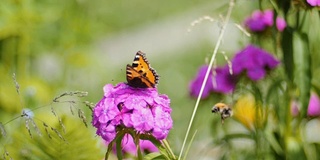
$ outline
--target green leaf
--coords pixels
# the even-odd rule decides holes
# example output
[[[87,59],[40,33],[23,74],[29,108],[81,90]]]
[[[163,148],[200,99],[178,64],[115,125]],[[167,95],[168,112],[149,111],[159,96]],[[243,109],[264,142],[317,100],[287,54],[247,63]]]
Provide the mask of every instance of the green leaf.
[[[164,157],[162,156],[163,155],[158,152],[152,152],[154,153],[150,153],[144,156],[144,159],[147,160],[162,159],[164,159]]]
[[[165,159],[169,160],[170,159],[167,151],[166,148],[165,148],[162,146],[158,148],[160,152],[160,153],[164,158]]]
[[[192,144],[194,140],[195,136],[197,132],[197,130],[196,130],[191,139],[188,146],[187,147],[185,154],[183,158],[183,160],[186,160],[187,154],[188,154]]]
[[[294,65],[293,48],[293,35],[291,31],[292,30],[290,27],[286,27],[284,31],[283,30],[283,35],[281,43],[283,54],[283,62],[285,70],[285,72],[287,75],[288,80],[292,80],[290,81],[292,82],[294,75]]]
[[[159,150],[161,155],[162,155],[164,159],[176,159],[175,156],[176,155],[173,155],[172,151],[169,145],[166,140],[162,140],[162,143],[154,137],[150,135],[151,136],[146,135],[142,135],[139,137],[143,140],[148,140],[152,142]]]
[[[106,153],[105,156],[105,160],[107,160],[112,150],[113,144],[114,146],[114,141],[113,141],[108,144],[108,148]]]
[[[5,148],[6,152],[10,153],[10,157],[13,159],[31,159],[35,160],[50,159],[102,159],[103,155],[100,145],[99,139],[92,135],[92,131],[87,128],[75,117],[61,116],[62,121],[66,128],[66,133],[63,133],[61,126],[59,122],[54,120],[52,121],[48,120],[49,118],[54,119],[50,113],[44,113],[44,111],[41,115],[37,115],[35,123],[36,123],[43,136],[39,135],[34,128],[29,128],[33,135],[33,139],[29,136],[24,124],[22,125],[18,124],[18,126],[11,122],[10,125],[16,127],[11,131],[15,131],[7,133],[10,139],[10,143],[5,144]],[[46,136],[45,128],[42,124],[44,120],[49,128],[54,128],[62,134],[57,136],[56,131],[50,129],[48,132],[52,137]],[[64,140],[63,140],[58,136],[63,136]],[[43,117],[47,117],[48,119],[44,119]]]
[[[311,56],[309,46],[308,37],[305,33],[302,33],[298,34],[294,34],[293,40],[294,48],[294,58],[295,78],[295,83],[298,88],[299,92],[299,98],[301,109],[301,117],[305,117],[306,115],[307,108],[309,103],[311,84],[311,76],[312,78],[311,71]]]
[[[266,140],[267,140],[272,148],[278,155],[282,155],[284,152],[279,142],[275,136],[275,135],[270,132],[266,132],[265,135]]]
[[[229,140],[241,138],[242,139],[251,139],[254,137],[250,134],[242,133],[236,133],[232,134],[228,134],[224,136],[223,140],[229,141]]]

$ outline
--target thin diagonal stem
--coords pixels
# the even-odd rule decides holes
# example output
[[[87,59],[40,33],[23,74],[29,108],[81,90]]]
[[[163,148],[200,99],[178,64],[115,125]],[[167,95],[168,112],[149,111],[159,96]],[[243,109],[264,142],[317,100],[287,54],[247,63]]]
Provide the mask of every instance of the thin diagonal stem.
[[[205,77],[202,83],[200,91],[191,117],[188,127],[183,143],[178,159],[179,160],[180,160],[186,143],[193,121],[199,104],[201,96],[202,96],[205,85],[207,80],[208,80],[209,74],[212,68],[213,63],[215,59],[218,49],[220,46],[225,30],[230,18],[234,4],[234,0],[230,0],[227,15],[222,27],[221,32],[218,38],[218,40],[216,44],[210,61],[209,66],[206,72]]]

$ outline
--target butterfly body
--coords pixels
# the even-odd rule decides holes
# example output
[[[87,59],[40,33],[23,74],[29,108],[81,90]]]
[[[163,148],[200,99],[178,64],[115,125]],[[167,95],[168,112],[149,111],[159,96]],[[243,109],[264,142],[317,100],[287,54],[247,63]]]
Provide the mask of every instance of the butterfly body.
[[[159,77],[154,69],[150,67],[150,65],[144,53],[140,51],[138,51],[133,61],[132,65],[129,65],[129,63],[126,67],[126,76],[128,84],[129,85],[132,87],[137,88],[155,88],[158,83]]]

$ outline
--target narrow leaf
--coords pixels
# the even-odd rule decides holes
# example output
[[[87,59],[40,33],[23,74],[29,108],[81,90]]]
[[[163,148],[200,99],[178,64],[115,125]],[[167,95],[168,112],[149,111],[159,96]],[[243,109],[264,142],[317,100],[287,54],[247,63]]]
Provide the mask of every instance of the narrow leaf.
[[[194,140],[195,136],[197,132],[197,130],[196,130],[193,135],[190,141],[185,154],[183,158],[185,160],[186,160],[187,154],[188,154],[192,144]]]
[[[123,159],[122,154],[123,154],[122,151],[122,140],[125,135],[125,133],[123,132],[119,132],[116,137],[115,139],[116,143],[116,147],[117,157],[119,159]],[[132,136],[128,134],[127,134],[127,136]]]
[[[299,33],[301,34],[295,34],[294,37],[294,51],[295,79],[295,83],[298,88],[299,92],[299,98],[301,109],[301,117],[305,117],[306,115],[309,102],[311,85],[311,57],[307,35],[303,33]]]
[[[151,153],[150,153],[144,156],[143,158],[146,160],[160,159],[164,159],[164,157],[158,152],[153,152]]]
[[[105,156],[105,160],[108,160],[109,158],[110,153],[111,153],[114,142],[114,140],[108,144],[108,148],[106,153]]]
[[[283,32],[283,36],[282,38],[281,45],[283,53],[283,62],[285,70],[285,72],[289,81],[293,82],[294,73],[294,69],[293,44],[293,35],[290,27],[287,27]]]

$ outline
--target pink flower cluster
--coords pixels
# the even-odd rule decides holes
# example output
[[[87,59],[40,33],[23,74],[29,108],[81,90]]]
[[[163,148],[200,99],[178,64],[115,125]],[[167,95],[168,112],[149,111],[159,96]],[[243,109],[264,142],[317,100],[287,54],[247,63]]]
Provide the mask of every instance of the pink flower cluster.
[[[150,88],[144,89],[131,87],[124,83],[120,83],[114,87],[110,84],[104,85],[104,96],[98,103],[95,107],[93,113],[93,118],[92,123],[97,129],[96,134],[100,136],[109,144],[116,136],[118,130],[125,128],[132,129],[140,134],[149,134],[153,135],[156,139],[161,140],[167,137],[169,131],[172,127],[173,120],[170,115],[171,111],[169,98],[165,95],[159,95],[156,88]]]
[[[265,31],[268,27],[272,27],[274,23],[274,22],[273,18],[274,14],[273,10],[267,10],[263,11],[257,10],[258,11],[254,11],[250,17],[246,18],[245,22],[244,22],[246,27],[253,32],[260,32]],[[287,24],[286,23],[284,19],[280,17],[277,17],[276,20],[276,26],[277,28],[280,32],[283,31]]]

